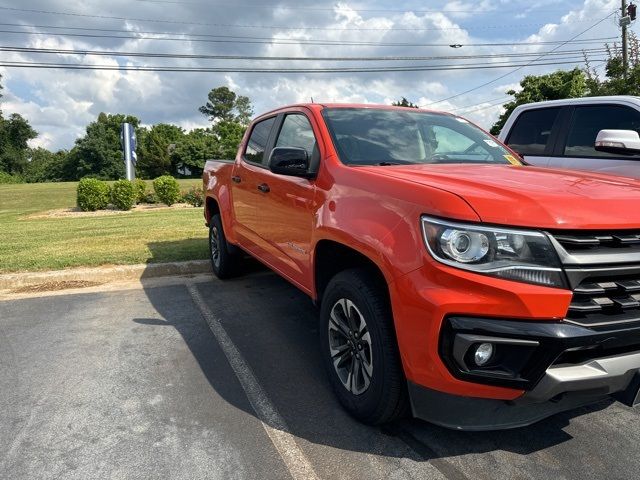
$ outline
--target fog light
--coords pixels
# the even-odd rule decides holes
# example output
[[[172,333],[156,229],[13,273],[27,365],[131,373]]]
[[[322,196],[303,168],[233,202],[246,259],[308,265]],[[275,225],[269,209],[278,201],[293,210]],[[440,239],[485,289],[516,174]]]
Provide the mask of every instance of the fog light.
[[[474,355],[474,360],[477,366],[483,366],[488,363],[488,362],[492,357],[494,349],[493,344],[489,343],[481,343],[476,349]]]

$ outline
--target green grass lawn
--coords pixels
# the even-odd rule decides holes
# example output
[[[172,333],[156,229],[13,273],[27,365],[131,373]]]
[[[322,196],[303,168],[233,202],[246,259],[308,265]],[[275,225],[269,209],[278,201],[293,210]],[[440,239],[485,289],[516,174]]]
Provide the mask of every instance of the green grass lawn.
[[[75,206],[76,182],[62,183],[0,185],[0,273],[40,270],[62,269],[67,267],[117,264],[154,263],[208,258],[207,237],[202,208],[184,208],[80,218],[46,218],[30,219],[25,217],[35,213]],[[179,180],[182,190],[202,183],[199,179]]]

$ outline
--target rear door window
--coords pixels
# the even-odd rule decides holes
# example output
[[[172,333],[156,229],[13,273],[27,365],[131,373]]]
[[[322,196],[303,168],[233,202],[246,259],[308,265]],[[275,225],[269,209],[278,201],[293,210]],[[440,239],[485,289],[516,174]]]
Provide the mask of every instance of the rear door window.
[[[579,106],[575,108],[564,149],[564,155],[571,157],[622,157],[618,154],[596,151],[594,145],[599,130],[608,129],[633,130],[640,133],[640,112],[628,107],[612,105],[600,105],[598,106]],[[635,155],[631,158],[636,158],[640,156]],[[629,158],[628,155],[622,158]]]
[[[560,107],[555,108],[548,108],[525,111],[518,117],[507,139],[506,144],[522,155],[541,156],[546,154],[548,148],[553,148],[549,143],[553,127],[560,112]]]
[[[249,163],[262,164],[263,162],[265,151],[269,138],[271,130],[275,121],[276,117],[271,117],[255,124],[248,140],[246,148],[244,153],[244,157]]]

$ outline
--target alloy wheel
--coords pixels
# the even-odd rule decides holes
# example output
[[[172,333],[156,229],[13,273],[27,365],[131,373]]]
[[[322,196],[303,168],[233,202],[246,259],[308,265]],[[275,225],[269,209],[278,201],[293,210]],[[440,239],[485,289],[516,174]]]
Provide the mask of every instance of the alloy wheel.
[[[217,227],[213,226],[211,230],[210,241],[211,257],[215,266],[219,268],[220,262],[220,250],[219,233]]]
[[[351,300],[342,297],[332,306],[328,325],[329,347],[334,368],[343,386],[354,395],[359,395],[365,392],[369,387],[373,372],[373,363],[371,339],[365,318],[360,311]]]

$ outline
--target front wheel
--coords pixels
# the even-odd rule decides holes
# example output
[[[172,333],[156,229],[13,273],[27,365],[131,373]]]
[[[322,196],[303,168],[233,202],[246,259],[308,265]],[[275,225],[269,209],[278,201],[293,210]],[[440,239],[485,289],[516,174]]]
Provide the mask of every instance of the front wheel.
[[[209,242],[210,258],[213,272],[218,278],[223,279],[229,278],[237,273],[238,265],[239,261],[238,254],[233,247],[228,244],[224,232],[220,215],[216,214],[211,217],[209,228]]]
[[[330,282],[325,291],[322,301],[320,319],[320,332],[322,355],[333,389],[344,408],[356,418],[367,424],[382,424],[393,420],[405,414],[408,407],[406,384],[398,352],[391,311],[384,285],[379,284],[366,269],[350,269],[337,274]]]

